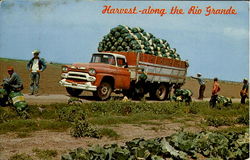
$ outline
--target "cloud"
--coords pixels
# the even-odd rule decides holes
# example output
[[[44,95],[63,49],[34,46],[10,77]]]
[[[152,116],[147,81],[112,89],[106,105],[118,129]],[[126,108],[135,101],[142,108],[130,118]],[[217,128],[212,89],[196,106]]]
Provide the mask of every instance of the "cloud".
[[[224,28],[224,35],[229,36],[227,37],[231,37],[237,39],[243,39],[248,38],[248,30],[246,29],[240,28],[236,28],[226,27],[228,28]]]

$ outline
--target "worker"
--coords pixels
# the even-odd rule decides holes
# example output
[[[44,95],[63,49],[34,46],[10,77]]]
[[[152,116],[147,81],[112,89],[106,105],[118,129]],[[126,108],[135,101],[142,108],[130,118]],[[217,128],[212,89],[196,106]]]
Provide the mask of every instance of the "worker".
[[[204,79],[200,76],[202,76],[201,73],[197,73],[197,77],[191,76],[191,78],[197,79],[200,86],[199,91],[199,95],[198,99],[203,100],[204,96],[204,92],[206,87]]]
[[[15,72],[14,73],[14,69],[11,65],[7,70],[10,77],[6,79],[4,79],[3,86],[3,88],[7,91],[8,95],[11,91],[17,92],[22,90],[23,88],[23,84],[21,79],[19,75]]]
[[[31,93],[30,93],[31,95],[36,94],[36,95],[38,94],[39,84],[40,76],[40,72],[43,72],[46,68],[46,64],[44,60],[39,57],[40,52],[39,50],[35,50],[31,53],[33,54],[33,58],[30,60],[29,61],[27,65],[27,69],[30,73],[31,82],[30,87]]]
[[[147,75],[144,70],[144,68],[141,69],[142,72],[139,77],[139,81],[143,82],[144,84],[147,78]]]
[[[218,82],[218,78],[214,78],[214,81],[212,91],[212,95],[210,101],[210,106],[215,107],[216,107],[217,98],[218,96],[218,92],[220,91],[220,87]]]
[[[141,97],[141,99],[144,95],[145,91],[145,87],[146,83],[147,75],[144,70],[144,68],[142,68],[141,71],[141,73],[139,77],[138,76],[138,80],[135,85],[135,91],[137,95],[137,97]]]
[[[245,79],[247,78],[243,79],[243,86],[241,91],[240,92],[241,100],[241,104],[245,104],[245,99],[248,98],[248,90],[249,84],[247,79]]]

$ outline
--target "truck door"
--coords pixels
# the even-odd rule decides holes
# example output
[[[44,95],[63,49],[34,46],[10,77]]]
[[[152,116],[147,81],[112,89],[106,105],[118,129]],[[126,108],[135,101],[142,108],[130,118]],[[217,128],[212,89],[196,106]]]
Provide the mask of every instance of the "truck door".
[[[116,80],[115,84],[116,88],[123,89],[129,89],[130,85],[130,72],[128,71],[127,64],[125,59],[121,57],[117,57],[117,67],[118,65],[116,75]]]

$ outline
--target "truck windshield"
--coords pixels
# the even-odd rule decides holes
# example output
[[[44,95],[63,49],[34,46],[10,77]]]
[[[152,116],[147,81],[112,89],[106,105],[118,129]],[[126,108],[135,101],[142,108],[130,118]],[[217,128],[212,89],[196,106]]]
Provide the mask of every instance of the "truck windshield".
[[[90,64],[91,63],[103,63],[107,64],[116,65],[114,56],[113,55],[101,54],[94,54],[92,57]]]

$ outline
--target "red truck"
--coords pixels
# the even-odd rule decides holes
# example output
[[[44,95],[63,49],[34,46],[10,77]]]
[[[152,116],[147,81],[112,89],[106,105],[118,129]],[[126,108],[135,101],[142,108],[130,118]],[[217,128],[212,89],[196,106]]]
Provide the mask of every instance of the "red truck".
[[[93,54],[90,63],[77,63],[70,65],[63,65],[62,70],[61,79],[59,83],[66,88],[67,92],[72,96],[78,96],[84,91],[90,91],[94,93],[92,94],[101,100],[107,100],[113,91],[122,93],[125,95],[134,99],[138,99],[148,93],[152,99],[165,100],[168,96],[173,86],[180,86],[184,84],[188,66],[188,62],[184,61],[178,60],[141,53],[133,52],[101,52]],[[143,68],[148,78],[144,81],[144,85],[139,85],[139,77],[142,73]]]

